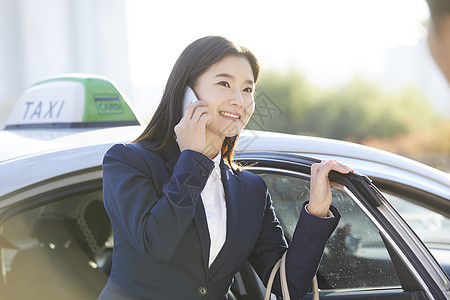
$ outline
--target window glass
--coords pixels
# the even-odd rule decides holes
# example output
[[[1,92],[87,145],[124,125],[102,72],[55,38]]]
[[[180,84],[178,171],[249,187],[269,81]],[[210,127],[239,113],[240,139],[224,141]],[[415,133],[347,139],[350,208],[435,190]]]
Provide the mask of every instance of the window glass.
[[[445,244],[450,245],[450,219],[436,212],[407,200],[383,191],[383,194],[388,200],[423,241],[427,244]]]
[[[0,228],[0,248],[1,270],[4,283],[2,287],[2,295],[7,295],[9,299],[96,299],[107,281],[109,270],[112,230],[109,219],[103,207],[101,191],[71,197],[39,207],[13,217],[4,222]]]
[[[326,246],[318,274],[319,288],[323,290],[328,289],[369,288],[391,287],[400,285],[394,266],[378,230],[367,216],[345,191],[333,188],[332,193],[332,204],[338,209],[342,216],[338,226],[329,240]],[[303,203],[309,199],[309,179],[291,175],[278,173],[265,173],[260,175],[267,183],[277,215],[288,239],[291,239]]]
[[[450,219],[441,214],[414,203],[407,198],[403,198],[383,191],[383,193],[388,200],[417,234],[419,237],[426,245],[432,254],[450,278],[450,257],[449,253],[450,249]]]

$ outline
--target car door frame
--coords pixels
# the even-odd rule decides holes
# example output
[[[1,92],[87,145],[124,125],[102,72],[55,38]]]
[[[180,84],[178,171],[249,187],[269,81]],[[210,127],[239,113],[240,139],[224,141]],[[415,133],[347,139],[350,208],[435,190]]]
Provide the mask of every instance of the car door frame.
[[[96,166],[71,172],[31,184],[20,189],[7,194],[0,197],[0,224],[2,224],[9,218],[22,212],[30,209],[34,207],[40,206],[50,202],[56,201],[61,198],[77,194],[81,192],[87,192],[102,189],[102,170],[101,166]]]

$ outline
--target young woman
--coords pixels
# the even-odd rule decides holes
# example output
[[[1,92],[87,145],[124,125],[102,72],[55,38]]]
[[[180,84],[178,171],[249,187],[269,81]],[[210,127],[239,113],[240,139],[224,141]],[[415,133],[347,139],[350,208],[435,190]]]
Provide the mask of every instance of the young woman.
[[[161,102],[148,126],[134,143],[114,145],[105,155],[103,167],[104,202],[114,230],[114,243],[112,268],[108,283],[98,299],[226,299],[232,279],[247,260],[266,284],[272,268],[287,249],[287,276],[291,297],[296,300],[306,294],[317,268],[327,240],[336,226],[340,216],[337,210],[331,206],[331,192],[327,175],[331,169],[347,174],[351,169],[333,160],[329,160],[312,166],[310,202],[301,211],[296,230],[288,248],[274,211],[265,182],[258,176],[242,169],[233,162],[233,150],[240,131],[245,127],[254,110],[254,88],[259,75],[259,65],[255,57],[248,49],[236,45],[223,37],[209,36],[193,42],[181,54],[170,75]],[[187,87],[191,87],[199,100],[189,104],[183,109],[183,96]],[[280,295],[280,285],[278,275],[272,290]]]

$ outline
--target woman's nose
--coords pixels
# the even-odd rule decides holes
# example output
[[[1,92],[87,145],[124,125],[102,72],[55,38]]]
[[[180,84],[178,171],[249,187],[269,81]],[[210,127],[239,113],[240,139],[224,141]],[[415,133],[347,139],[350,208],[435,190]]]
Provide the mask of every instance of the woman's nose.
[[[244,98],[240,90],[237,90],[232,96],[231,100],[231,104],[239,106],[244,106]]]

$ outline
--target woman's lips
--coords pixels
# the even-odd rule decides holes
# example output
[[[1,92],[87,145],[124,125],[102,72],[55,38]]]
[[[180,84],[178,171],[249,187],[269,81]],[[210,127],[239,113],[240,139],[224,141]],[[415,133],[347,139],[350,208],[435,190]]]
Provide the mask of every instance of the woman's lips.
[[[239,120],[241,118],[240,114],[236,113],[234,113],[223,111],[219,111],[219,115],[220,114],[225,117],[228,118],[230,118],[234,120]]]

